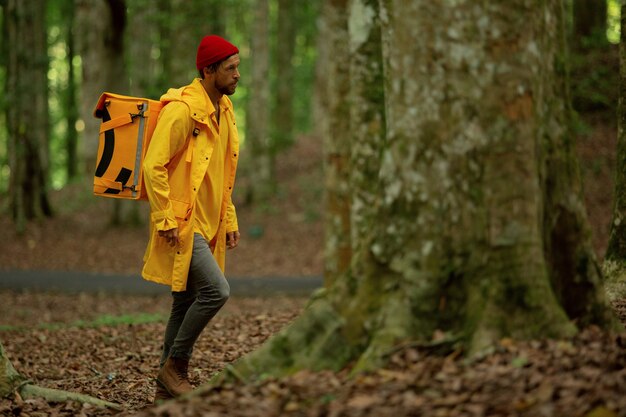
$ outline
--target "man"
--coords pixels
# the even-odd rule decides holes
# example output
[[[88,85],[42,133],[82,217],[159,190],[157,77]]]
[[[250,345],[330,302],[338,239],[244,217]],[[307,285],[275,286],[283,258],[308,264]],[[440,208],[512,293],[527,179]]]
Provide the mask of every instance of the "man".
[[[187,374],[188,363],[195,343],[203,329],[229,298],[229,286],[224,276],[225,250],[235,248],[240,238],[234,206],[231,199],[238,159],[239,147],[232,102],[227,96],[234,93],[240,77],[238,69],[240,61],[238,48],[219,36],[211,35],[203,38],[198,48],[196,62],[200,77],[185,87],[170,90],[160,98],[164,105],[144,160],[144,178],[151,209],[150,240],[145,254],[142,274],[145,279],[171,286],[173,302],[165,333],[155,401],[178,396],[192,390]]]

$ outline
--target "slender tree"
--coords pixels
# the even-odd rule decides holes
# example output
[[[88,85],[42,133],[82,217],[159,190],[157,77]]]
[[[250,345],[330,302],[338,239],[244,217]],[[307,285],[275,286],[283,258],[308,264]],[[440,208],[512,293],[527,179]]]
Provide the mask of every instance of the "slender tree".
[[[293,108],[294,98],[293,90],[294,84],[294,73],[293,62],[295,47],[296,31],[295,22],[295,14],[297,3],[290,0],[278,0],[278,8],[275,63],[277,75],[272,118],[272,156],[274,160],[278,152],[294,143],[294,112]],[[272,169],[276,165],[272,161]]]
[[[76,124],[79,117],[77,90],[77,79],[74,66],[74,59],[76,56],[75,33],[75,13],[73,0],[64,0],[62,4],[64,15],[66,19],[66,42],[68,73],[67,78],[67,84],[63,100],[65,109],[67,129],[66,138],[66,148],[67,158],[66,169],[68,181],[79,177],[79,163],[77,150],[78,142],[78,133],[76,129]]]
[[[438,343],[462,344],[469,353],[479,352],[504,337],[523,338],[567,337],[586,325],[612,326],[615,321],[604,301],[601,277],[590,243],[568,120],[563,69],[563,10],[561,0],[474,3],[384,0],[377,4],[368,0],[353,0],[349,2],[350,55],[331,54],[332,58],[354,60],[350,93],[354,110],[350,117],[357,124],[371,128],[368,145],[352,152],[351,197],[355,228],[350,267],[316,294],[300,318],[254,353],[236,363],[230,373],[249,379],[264,373],[290,372],[305,367],[338,369],[356,359],[356,371],[381,365],[389,352],[406,342],[432,343],[434,335],[444,335]],[[383,65],[384,91],[370,94],[369,88],[380,75],[375,67]],[[364,138],[358,133],[333,137],[335,142],[347,141],[353,147]],[[367,43],[381,37],[382,62]],[[364,180],[372,166],[377,173],[372,186]],[[369,203],[368,209],[355,210],[356,201]],[[376,103],[383,95],[386,115]],[[378,126],[384,123],[384,137]]]
[[[604,266],[611,289],[623,288],[617,294],[610,292],[610,296],[622,295],[626,294],[626,248],[626,119],[626,78],[626,3],[621,4],[621,30],[619,51],[620,61],[620,75],[618,117],[617,149],[614,196],[614,204],[609,241],[605,257]]]
[[[331,44],[328,40],[332,35],[330,24],[331,17],[328,11],[329,7],[329,0],[324,0],[321,5],[316,23],[317,29],[316,48],[316,59],[314,67],[314,87],[312,93],[312,132],[321,142],[329,130],[328,93],[327,87],[328,83],[328,70],[330,67],[330,48]]]
[[[255,10],[251,41],[251,64],[250,89],[246,119],[246,136],[247,152],[244,153],[247,163],[243,164],[246,168],[250,182],[247,192],[246,200],[250,203],[256,200],[262,199],[269,195],[272,185],[271,171],[269,126],[270,118],[270,94],[269,71],[270,56],[269,45],[269,0],[257,0]]]
[[[158,34],[157,15],[159,12],[156,2],[145,0],[137,0],[129,3],[128,12],[128,18],[132,23],[126,32],[126,47],[129,77],[131,82],[129,90],[131,95],[143,97],[158,98],[152,96],[153,88],[152,87],[155,82],[157,61],[152,57],[154,45],[158,42]],[[159,94],[155,90],[154,94]]]
[[[574,46],[578,49],[588,48],[591,41],[596,47],[600,45],[608,45],[608,41],[606,36],[607,26],[607,0],[573,0],[573,40]]]
[[[9,141],[8,146],[10,174],[9,188],[11,213],[16,223],[17,230],[23,233],[28,219],[39,218],[52,215],[47,192],[48,180],[48,138],[49,134],[47,70],[48,66],[45,12],[45,2],[7,0],[3,12],[6,48],[8,52],[5,89],[6,97],[6,116]]]
[[[221,3],[214,0],[205,1],[195,0],[169,0],[172,13],[164,16],[166,23],[165,27],[169,28],[167,37],[170,50],[166,54],[168,61],[166,79],[170,87],[178,87],[188,84],[192,78],[198,76],[195,66],[196,49],[202,37],[213,33],[222,36],[227,36],[223,33],[224,27],[224,7],[217,7]]]

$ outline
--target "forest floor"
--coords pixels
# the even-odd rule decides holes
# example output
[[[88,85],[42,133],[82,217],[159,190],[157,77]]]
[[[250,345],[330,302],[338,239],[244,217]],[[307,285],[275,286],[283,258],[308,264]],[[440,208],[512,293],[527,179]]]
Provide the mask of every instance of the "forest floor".
[[[90,294],[75,295],[0,291],[0,318],[11,326],[0,326],[0,337],[15,368],[36,384],[90,395],[123,405],[124,412],[96,408],[73,402],[54,403],[16,398],[0,400],[0,416],[100,416],[123,415],[154,416],[239,416],[244,417],[313,416],[506,416],[605,417],[626,416],[626,335],[610,335],[595,328],[586,329],[573,339],[520,342],[504,339],[491,351],[473,360],[464,359],[461,351],[440,352],[410,346],[395,353],[383,370],[348,378],[349,369],[337,373],[304,371],[280,380],[269,379],[253,384],[227,384],[213,389],[192,400],[152,405],[159,354],[158,342],[162,337],[168,306],[167,297]],[[190,367],[190,377],[195,386],[257,346],[296,317],[305,304],[304,298],[239,298],[233,297],[200,337]],[[626,324],[626,304],[614,305],[622,321]]]
[[[545,416],[626,417],[626,334],[611,334],[590,327],[571,340],[518,342],[506,339],[483,356],[468,361],[460,351],[438,352],[411,346],[394,354],[385,369],[348,379],[349,368],[341,372],[302,372],[281,380],[270,379],[252,385],[232,384],[216,388],[193,400],[152,406],[159,347],[169,306],[168,297],[95,293],[72,294],[0,291],[0,337],[15,368],[38,385],[88,394],[121,404],[126,410],[119,415],[171,416],[197,415],[218,416]],[[305,137],[278,161],[278,197],[260,206],[245,206],[240,192],[237,203],[242,239],[240,247],[228,254],[227,274],[235,277],[322,276],[322,203],[323,182],[320,145],[311,137]],[[29,226],[25,236],[16,235],[7,217],[0,217],[0,269],[61,270],[138,275],[147,235],[145,225],[111,228],[108,224],[112,201],[92,197],[86,184],[76,184],[53,194],[56,218]],[[192,382],[197,385],[256,347],[295,318],[304,307],[307,299],[291,297],[242,298],[234,295],[200,339],[190,369]],[[594,245],[600,261],[606,247],[611,216],[617,128],[605,118],[589,116],[577,142]],[[43,400],[0,399],[0,415],[27,416],[110,416],[118,412],[71,403],[47,404]],[[622,323],[626,324],[626,302],[618,299],[613,306]],[[246,190],[245,174],[238,181],[238,190]],[[132,202],[145,214],[148,204]]]

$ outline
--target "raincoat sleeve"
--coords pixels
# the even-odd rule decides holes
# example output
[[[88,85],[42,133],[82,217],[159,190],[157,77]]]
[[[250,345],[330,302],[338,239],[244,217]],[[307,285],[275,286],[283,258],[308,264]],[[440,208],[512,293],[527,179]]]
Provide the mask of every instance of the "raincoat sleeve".
[[[226,231],[227,233],[239,230],[235,207],[231,200],[229,201],[226,209]]]
[[[191,125],[191,120],[187,105],[181,102],[171,102],[163,108],[159,116],[159,120],[155,129],[149,146],[144,159],[143,169],[147,195],[151,206],[151,219],[158,231],[172,229],[178,227],[170,199],[170,187],[168,179],[168,164],[175,155],[184,148]]]

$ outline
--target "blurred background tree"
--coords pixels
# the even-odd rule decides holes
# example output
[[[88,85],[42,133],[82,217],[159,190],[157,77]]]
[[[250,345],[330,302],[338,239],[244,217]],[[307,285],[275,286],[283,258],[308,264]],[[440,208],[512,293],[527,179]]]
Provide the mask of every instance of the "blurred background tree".
[[[40,107],[47,103],[40,116],[41,124],[36,155],[22,152],[23,141],[16,141],[18,132],[13,120],[20,99],[35,96],[26,88],[14,89],[11,61],[24,37],[14,40],[13,26],[18,22],[12,10],[13,1],[1,0],[3,53],[0,64],[0,79],[5,89],[1,102],[4,110],[0,116],[0,207],[5,212],[11,209],[22,228],[29,218],[52,213],[46,197],[47,189],[58,190],[72,183],[89,183],[96,153],[98,120],[92,117],[93,108],[100,94],[107,91],[158,98],[168,88],[183,85],[196,75],[194,64],[196,45],[202,35],[209,33],[222,34],[240,47],[242,59],[242,81],[234,99],[244,153],[238,182],[239,192],[247,203],[260,203],[281,190],[275,186],[275,160],[306,134],[315,134],[325,146],[325,168],[330,174],[327,182],[329,243],[342,250],[327,265],[327,269],[340,270],[347,265],[350,227],[345,213],[348,207],[339,207],[335,194],[346,193],[345,182],[352,155],[345,144],[333,139],[347,127],[344,119],[329,118],[332,113],[350,111],[346,95],[329,95],[333,91],[345,91],[349,82],[343,62],[352,51],[331,55],[331,45],[343,42],[330,27],[336,24],[333,8],[345,7],[345,0],[295,2],[279,0],[204,1],[160,0],[49,0],[45,3],[37,2],[37,10],[27,9],[29,2],[19,3],[24,10],[20,15],[33,23],[28,36],[39,33],[46,37],[40,57],[29,67],[48,88],[39,85]],[[576,111],[597,115],[612,124],[615,120],[620,8],[618,0],[565,0],[568,25],[567,37],[572,45],[567,65],[571,68],[571,101]],[[34,185],[20,184],[20,160],[32,169],[41,164],[37,197],[41,209],[18,214],[20,195],[29,194]],[[128,213],[111,202],[112,221],[124,221]],[[576,127],[583,132],[588,126],[589,118],[577,118]],[[328,76],[343,69],[345,78]],[[19,60],[19,64],[26,66],[28,61]]]
[[[617,91],[616,86],[618,82],[619,66],[617,55],[617,46],[619,42],[619,0],[568,0],[570,15],[570,25],[568,37],[571,51],[569,64],[571,69],[572,104],[577,111],[594,112],[603,112],[610,117],[614,117],[617,104]]]
[[[220,34],[240,47],[242,82],[234,99],[243,147],[251,150],[243,162],[240,183],[249,195],[248,202],[266,199],[276,192],[273,164],[277,156],[295,143],[295,138],[309,130],[311,104],[314,88],[315,48],[319,0],[296,5],[293,1],[273,0],[256,1],[140,0],[61,0],[14,2],[1,0],[3,53],[0,68],[0,77],[5,89],[2,101],[4,111],[0,119],[0,193],[3,211],[11,209],[19,227],[23,229],[28,219],[52,212],[46,197],[47,188],[58,190],[74,182],[88,184],[95,166],[99,122],[92,114],[99,95],[105,91],[157,98],[169,88],[184,85],[196,76],[195,63],[196,47],[201,37],[211,33]],[[137,217],[136,204],[124,208],[123,202],[111,201],[112,223],[119,223]],[[26,146],[16,116],[30,119],[29,139],[38,146]],[[29,46],[28,59],[21,59],[20,45],[38,36],[39,52]],[[38,80],[18,87],[19,79]],[[27,112],[17,105],[22,102],[30,106]],[[34,130],[34,122],[40,120],[41,127]],[[24,169],[37,170],[42,171],[36,175]]]
[[[3,4],[3,55],[5,59],[5,95],[4,106],[6,117],[6,152],[10,174],[8,187],[9,207],[18,231],[23,231],[28,220],[50,216],[52,212],[48,197],[49,159],[49,146],[48,60],[45,18],[46,2],[11,0]]]

